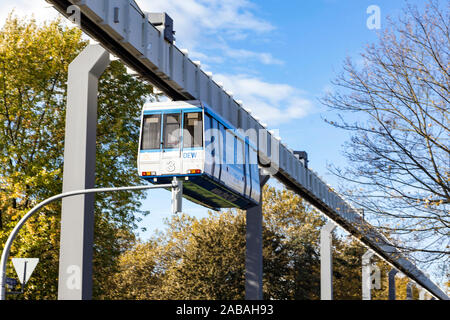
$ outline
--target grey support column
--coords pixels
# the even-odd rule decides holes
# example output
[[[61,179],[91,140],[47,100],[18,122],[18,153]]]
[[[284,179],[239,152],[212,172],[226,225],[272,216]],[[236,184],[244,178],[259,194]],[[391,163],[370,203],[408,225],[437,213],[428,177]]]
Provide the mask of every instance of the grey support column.
[[[372,288],[371,270],[372,270],[371,259],[373,257],[374,253],[372,250],[368,250],[362,257],[362,300],[371,300],[371,286]]]
[[[333,222],[329,220],[324,227],[322,227],[320,235],[320,250],[321,272],[321,300],[333,300],[333,279],[332,256],[332,233],[336,226]]]
[[[396,300],[396,282],[395,278],[398,272],[396,269],[391,269],[388,273],[388,300]]]
[[[109,53],[99,45],[88,45],[75,59],[69,66],[65,137],[63,184],[63,192],[81,189],[90,189],[94,187],[95,181],[96,144],[98,79],[110,63]],[[63,199],[62,204],[60,256],[59,268],[58,295],[58,300],[86,300],[92,298],[92,267],[94,224],[94,194],[76,196]]]
[[[428,294],[427,296],[427,290],[423,287],[422,286],[418,287],[419,289],[419,300],[428,300],[429,298]],[[426,272],[425,273],[426,277],[429,278],[430,278],[430,274]]]
[[[409,281],[406,287],[406,300],[413,300],[413,291],[412,293],[413,287],[413,282],[411,281]]]
[[[422,287],[420,287],[419,292],[419,300],[427,300],[426,297],[426,290]]]
[[[260,180],[261,192],[259,205],[251,208],[246,211],[246,239],[245,280],[245,300],[263,300],[263,289],[262,285],[263,281],[263,258],[262,227],[263,218],[262,209],[262,201],[263,187],[269,179],[270,175],[260,175]]]

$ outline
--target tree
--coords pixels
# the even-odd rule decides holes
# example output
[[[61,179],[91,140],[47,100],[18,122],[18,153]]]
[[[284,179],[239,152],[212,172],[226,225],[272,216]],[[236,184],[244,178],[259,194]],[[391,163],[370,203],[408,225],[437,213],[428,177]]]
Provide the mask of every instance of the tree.
[[[368,249],[355,239],[345,235],[343,238],[337,238],[333,239],[334,252],[333,263],[334,300],[362,300],[362,256]],[[371,291],[371,300],[388,300],[388,273],[392,267],[388,264],[374,255],[371,262],[379,269],[380,283],[381,287],[378,289],[374,287]],[[399,287],[399,283],[396,283],[396,287]]]
[[[88,43],[78,28],[65,27],[57,20],[39,26],[34,20],[23,20],[10,15],[0,33],[0,204],[1,220],[0,243],[4,244],[12,229],[18,221],[33,205],[62,191],[62,180],[67,73],[69,64],[83,49]],[[145,100],[151,98],[152,88],[127,74],[124,65],[114,60],[99,81],[96,187],[118,186],[138,183],[139,179],[135,169],[141,107]],[[140,192],[123,192],[121,193],[100,194],[96,195],[95,219],[94,264],[94,297],[102,295],[104,274],[114,272],[117,264],[116,259],[134,238],[133,231],[139,214],[140,202],[144,194]],[[11,257],[39,257],[40,261],[27,287],[25,299],[56,299],[57,288],[60,220],[60,203],[53,203],[29,220],[12,246]],[[8,264],[8,276],[14,277],[12,265]]]
[[[211,212],[207,218],[197,219],[185,214],[172,217],[167,223],[169,229],[144,244],[139,244],[132,250],[124,254],[120,260],[120,272],[112,276],[108,282],[117,289],[111,291],[110,298],[121,299],[125,298],[140,299],[224,299],[228,300],[245,299],[245,239],[246,233],[245,212],[238,210],[227,210],[222,212]],[[301,198],[286,190],[277,191],[273,188],[266,188],[264,192],[263,261],[264,274],[263,279],[264,299],[305,299],[318,297],[319,266],[316,253],[317,246],[309,243],[317,231],[312,231],[314,223],[323,223],[318,213],[306,208]],[[144,288],[137,293],[128,283],[135,283],[136,287]],[[298,226],[298,235],[291,236],[286,233],[292,231]],[[298,219],[308,220],[310,224],[301,224]],[[305,287],[313,282],[313,288]],[[302,234],[310,236],[302,238]]]
[[[450,254],[450,218],[449,214],[450,198],[449,102],[450,68],[449,59],[450,41],[449,36],[450,4],[440,6],[437,1],[429,1],[422,13],[414,6],[407,6],[402,17],[396,20],[390,19],[388,27],[379,37],[378,43],[368,46],[361,55],[363,63],[356,64],[349,57],[344,64],[343,71],[333,82],[336,89],[326,95],[321,101],[338,114],[339,120],[326,120],[330,125],[352,132],[352,139],[344,145],[344,154],[349,162],[346,168],[330,167],[331,171],[348,184],[340,190],[355,206],[365,209],[365,216],[380,228],[399,240],[397,245],[405,254],[416,252],[413,257],[418,261],[427,262],[440,261],[448,265]]]
[[[245,212],[237,210],[228,210],[221,212],[211,212],[207,218],[197,219],[185,214],[173,216],[167,223],[168,229],[145,243],[139,243],[132,249],[122,254],[119,260],[119,272],[111,275],[107,281],[109,290],[105,298],[120,299],[245,299]],[[290,191],[265,187],[263,201],[264,222],[263,227],[263,287],[264,299],[320,299],[320,256],[319,247],[320,227],[324,225],[324,220],[318,212],[307,206],[301,198]],[[335,294],[338,299],[361,299],[361,256],[365,249],[357,241],[351,242],[344,238],[334,237],[335,252]]]

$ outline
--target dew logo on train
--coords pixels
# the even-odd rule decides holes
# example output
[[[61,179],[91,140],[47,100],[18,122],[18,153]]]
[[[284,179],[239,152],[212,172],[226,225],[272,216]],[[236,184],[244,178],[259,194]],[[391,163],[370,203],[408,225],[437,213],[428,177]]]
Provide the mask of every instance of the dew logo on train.
[[[257,151],[256,146],[252,144],[248,138],[242,135],[227,121],[214,112],[211,108],[201,101],[171,101],[145,104],[142,112],[138,159],[138,170],[141,177],[155,184],[161,184],[170,183],[174,176],[183,179],[183,196],[192,201],[213,209],[226,208],[237,208],[246,209],[258,204],[260,197],[260,191]]]

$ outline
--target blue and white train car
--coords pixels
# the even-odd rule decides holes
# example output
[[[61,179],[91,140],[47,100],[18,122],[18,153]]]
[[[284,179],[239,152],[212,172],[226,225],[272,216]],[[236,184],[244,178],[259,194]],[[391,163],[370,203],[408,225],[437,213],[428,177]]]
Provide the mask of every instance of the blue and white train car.
[[[213,209],[234,207],[244,209],[257,205],[260,198],[260,188],[256,146],[251,143],[247,137],[240,135],[236,129],[228,122],[215,113],[205,103],[198,101],[172,101],[166,102],[149,103],[143,106],[138,159],[138,169],[140,177],[156,184],[170,183],[174,176],[183,179],[183,196],[192,201]]]

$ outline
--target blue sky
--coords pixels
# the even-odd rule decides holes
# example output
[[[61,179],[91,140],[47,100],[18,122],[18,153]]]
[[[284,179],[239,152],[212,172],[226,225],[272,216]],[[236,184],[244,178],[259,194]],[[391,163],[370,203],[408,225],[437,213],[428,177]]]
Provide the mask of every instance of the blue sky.
[[[287,1],[261,0],[136,0],[143,10],[156,12],[166,11],[174,20],[178,47],[188,49],[193,60],[200,60],[204,70],[212,72],[214,79],[224,83],[224,88],[233,91],[235,98],[243,101],[244,105],[272,129],[278,129],[280,137],[291,149],[307,151],[310,159],[310,167],[332,185],[338,184],[337,179],[327,173],[327,163],[345,166],[345,159],[341,156],[342,145],[349,137],[347,133],[331,127],[324,122],[322,118],[334,118],[334,114],[324,108],[318,101],[325,91],[331,89],[330,82],[340,70],[344,59],[348,56],[352,57],[358,62],[358,55],[365,45],[377,41],[377,30],[369,30],[366,23],[370,15],[366,11],[370,5],[379,6],[381,15],[381,31],[386,25],[385,20],[387,16],[397,17],[406,2],[402,0],[323,0],[305,1],[293,0]],[[144,202],[144,208],[151,211],[150,215],[144,218],[139,226],[147,228],[148,232],[140,232],[142,238],[147,239],[155,229],[163,229],[163,219],[170,217],[170,193],[164,190],[149,192],[148,197]],[[40,22],[58,15],[44,0],[0,0],[0,26],[4,21],[6,16],[14,7],[18,15],[34,15]],[[200,217],[207,214],[208,210],[184,200],[184,212]],[[412,4],[423,5],[421,0],[408,0]]]
[[[273,129],[278,129],[282,140],[293,150],[307,150],[310,160],[310,167],[317,172],[330,184],[337,185],[338,181],[327,172],[327,164],[331,163],[344,166],[346,160],[341,156],[342,144],[350,137],[347,133],[325,124],[323,118],[335,117],[319,103],[318,98],[331,88],[330,82],[340,70],[343,61],[348,55],[358,61],[358,55],[366,45],[377,40],[377,30],[369,30],[365,24],[369,16],[366,11],[369,6],[375,4],[381,9],[381,32],[387,15],[398,16],[405,1],[326,0],[304,1],[221,1],[224,10],[234,11],[234,15],[217,23],[212,30],[207,30],[208,23],[197,25],[194,35],[190,34],[191,28],[184,28],[185,25],[196,25],[195,19],[188,18],[176,1],[163,1],[154,7],[160,10],[166,10],[173,17],[179,47],[189,49],[193,58],[201,61],[204,69],[213,72],[214,78],[224,83],[226,89],[230,89],[240,100]],[[169,217],[169,195],[162,192],[151,192],[144,205],[153,213],[142,221],[151,230],[162,227],[160,223],[164,217]],[[184,211],[199,216],[207,215],[204,208],[184,201]],[[212,14],[204,20],[215,19],[216,1],[209,1],[211,11],[205,10],[205,14]],[[286,109],[291,106],[300,112],[290,112]],[[235,20],[239,19],[239,26],[230,26]],[[207,1],[192,1],[206,6]],[[155,1],[148,1],[148,11]],[[266,108],[264,104],[269,104],[274,110]],[[420,5],[421,1],[409,1]],[[181,19],[181,31],[177,26]],[[283,118],[284,113],[293,115]],[[142,236],[152,234],[148,232]]]

